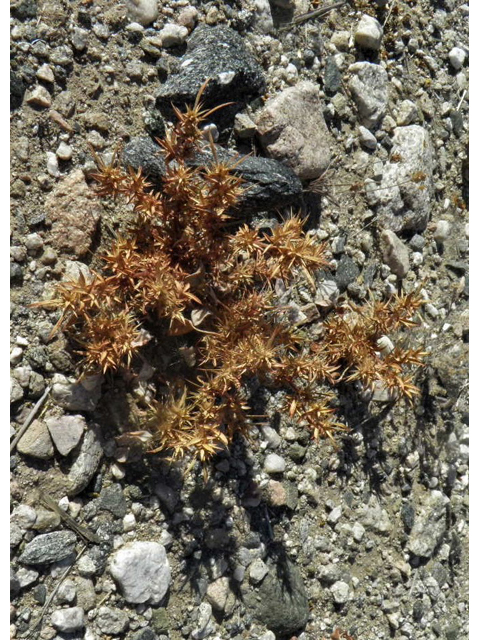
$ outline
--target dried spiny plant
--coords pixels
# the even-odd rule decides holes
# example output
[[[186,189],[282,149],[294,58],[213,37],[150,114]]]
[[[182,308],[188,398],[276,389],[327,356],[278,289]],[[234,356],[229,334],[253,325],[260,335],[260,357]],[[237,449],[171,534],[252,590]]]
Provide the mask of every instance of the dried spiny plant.
[[[179,362],[188,351],[189,357],[182,374],[170,375],[167,367],[160,374],[166,384],[146,413],[144,429],[129,435],[148,443],[151,452],[163,452],[175,459],[193,453],[203,462],[230,443],[237,432],[246,433],[253,418],[244,384],[253,377],[269,388],[285,390],[285,411],[309,427],[313,436],[333,437],[336,432],[347,428],[334,418],[332,387],[342,381],[359,381],[368,389],[380,383],[393,393],[411,399],[417,391],[409,371],[421,364],[424,353],[418,349],[395,347],[388,336],[415,326],[414,316],[423,302],[417,292],[395,297],[385,302],[372,299],[363,306],[348,303],[333,309],[323,323],[323,335],[313,342],[306,331],[292,324],[275,296],[275,281],[303,277],[313,287],[315,269],[328,267],[327,247],[305,232],[300,216],[290,216],[267,233],[238,222],[234,214],[244,187],[235,170],[240,161],[228,164],[218,160],[214,146],[210,142],[210,165],[196,168],[189,161],[205,145],[199,125],[216,109],[205,110],[201,103],[202,88],[193,107],[176,112],[178,122],[158,144],[167,167],[158,192],[141,172],[122,168],[116,153],[110,165],[95,155],[98,170],[94,175],[99,195],[125,199],[134,212],[134,220],[100,257],[103,266],[88,278],[82,275],[78,280],[59,283],[53,300],[36,304],[61,311],[53,333],[61,329],[70,337],[81,357],[81,372],[112,372],[133,366],[137,354],[149,340],[144,327],[154,328],[158,340],[177,350]]]

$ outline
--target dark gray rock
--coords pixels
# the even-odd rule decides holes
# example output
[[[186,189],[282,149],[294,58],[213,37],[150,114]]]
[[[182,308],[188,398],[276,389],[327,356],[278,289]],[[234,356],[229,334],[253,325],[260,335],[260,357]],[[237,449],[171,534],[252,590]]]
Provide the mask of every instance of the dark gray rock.
[[[108,511],[118,518],[123,518],[127,512],[127,504],[121,488],[119,485],[113,485],[101,491],[99,500],[100,504],[100,508]]]
[[[297,203],[302,193],[302,184],[298,177],[291,170],[275,160],[260,157],[244,156],[243,162],[231,170],[233,174],[241,177],[244,181],[245,191],[239,199],[238,209],[248,209],[250,212],[268,210]],[[136,170],[141,167],[146,175],[155,182],[160,182],[166,171],[166,167],[158,145],[148,137],[139,137],[133,139],[125,148],[123,158],[124,163]],[[211,150],[207,149],[197,153],[187,162],[191,166],[204,166],[210,164],[213,160]],[[238,161],[238,155],[221,147],[216,146],[216,153],[219,161],[234,163]]]
[[[340,90],[342,79],[342,75],[338,66],[335,60],[334,56],[329,56],[326,60],[324,76],[324,88],[327,94],[333,94]]]
[[[293,633],[304,627],[308,619],[309,613],[308,600],[303,580],[297,567],[286,558],[282,558],[273,566],[269,566],[269,572],[256,592],[252,591],[246,594],[244,598],[245,603],[257,620],[280,637]]]
[[[188,104],[193,104],[200,88],[207,78],[211,78],[204,92],[202,101],[206,107],[214,107],[227,102],[235,102],[230,106],[224,108],[213,114],[211,119],[220,125],[232,122],[235,114],[242,109],[248,101],[264,92],[266,85],[262,69],[253,56],[246,48],[243,39],[233,30],[225,26],[215,26],[199,25],[187,40],[187,51],[180,60],[181,66],[178,73],[169,77],[157,94],[156,107],[167,117],[173,116],[171,104],[181,108]]]
[[[10,569],[10,591],[11,597],[15,597],[17,595],[20,590],[20,583],[18,578],[15,572],[11,567]]]
[[[132,640],[157,640],[157,636],[153,630],[149,627],[144,628],[136,631],[132,634],[131,639]]]
[[[32,541],[28,543],[19,559],[19,561],[25,564],[47,564],[65,559],[74,551],[76,541],[76,537],[74,533],[70,531],[57,531],[36,536]]]
[[[335,276],[335,280],[339,290],[341,292],[345,291],[348,285],[356,280],[360,273],[359,267],[354,261],[354,260],[347,255],[343,255],[338,264]]]

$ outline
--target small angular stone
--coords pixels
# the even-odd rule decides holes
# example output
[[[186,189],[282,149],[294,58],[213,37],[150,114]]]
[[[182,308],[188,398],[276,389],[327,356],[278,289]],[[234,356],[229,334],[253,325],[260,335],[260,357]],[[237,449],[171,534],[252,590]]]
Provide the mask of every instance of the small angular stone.
[[[46,424],[41,420],[34,420],[18,443],[17,448],[20,453],[36,458],[43,459],[50,459],[54,454],[54,448]]]
[[[61,455],[66,456],[77,446],[87,426],[85,419],[79,415],[74,416],[66,415],[60,418],[46,418],[45,421],[55,446]]]

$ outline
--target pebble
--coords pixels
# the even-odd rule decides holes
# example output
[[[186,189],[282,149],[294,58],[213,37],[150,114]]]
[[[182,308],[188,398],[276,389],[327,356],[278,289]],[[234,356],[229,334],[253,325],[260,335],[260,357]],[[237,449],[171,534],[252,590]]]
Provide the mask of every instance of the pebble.
[[[375,150],[377,146],[377,140],[375,137],[367,128],[360,125],[359,128],[359,140],[361,145],[365,148],[369,150]]]
[[[274,29],[274,25],[269,0],[253,0],[253,21],[255,29],[261,33],[267,34],[272,32]]]
[[[36,75],[39,80],[53,84],[55,79],[52,69],[49,64],[44,64],[37,70]]]
[[[51,176],[56,178],[61,175],[59,170],[58,163],[58,159],[56,154],[50,151],[46,152],[47,160],[46,166],[47,172]]]
[[[448,55],[449,56],[449,60],[453,68],[458,71],[463,67],[466,58],[466,54],[465,50],[458,47],[453,47],[450,51]]]
[[[421,232],[426,228],[431,213],[433,193],[433,150],[428,130],[418,125],[395,127],[392,140],[393,145],[390,153],[397,155],[401,158],[400,162],[389,162],[385,164],[381,183],[371,191],[367,189],[366,194],[367,201],[370,206],[375,208],[379,221],[383,227],[397,233],[410,231]],[[418,172],[423,178],[420,183],[413,182],[412,178]]]
[[[60,418],[51,417],[45,419],[50,435],[56,448],[62,456],[67,456],[78,444],[83,434],[87,427],[87,424],[83,416],[77,415],[66,415]]]
[[[70,579],[65,579],[60,585],[57,591],[55,598],[56,603],[61,604],[72,604],[75,600],[77,594],[77,590],[76,585],[74,581]]]
[[[25,238],[25,245],[30,256],[31,255],[36,255],[43,247],[44,242],[42,237],[37,233],[30,233]]]
[[[327,522],[332,525],[334,525],[340,520],[342,513],[342,508],[341,506],[337,506],[331,511],[327,518]]]
[[[127,9],[130,19],[144,26],[147,26],[156,20],[158,16],[158,4],[157,0],[126,0]]]
[[[71,159],[73,154],[73,152],[72,147],[64,142],[61,142],[58,147],[56,151],[56,154],[59,159],[63,161],[67,161]]]
[[[357,26],[355,33],[355,43],[362,48],[378,51],[380,48],[383,35],[383,31],[382,27],[378,21],[368,14],[363,14]]]
[[[351,93],[358,110],[360,124],[369,129],[377,127],[386,113],[388,101],[388,77],[387,73],[383,67],[379,65],[367,62],[357,62],[349,67],[349,71],[352,75],[349,82]]]
[[[85,627],[85,619],[84,610],[80,607],[73,607],[54,611],[51,617],[51,622],[54,628],[65,633],[73,633]]]
[[[101,385],[103,380],[103,376],[90,376],[84,379],[80,382],[72,381],[61,374],[57,374],[53,375],[52,395],[53,400],[60,406],[65,409],[72,411],[81,411],[90,412],[94,410],[101,396]]]
[[[284,458],[274,453],[271,453],[266,456],[264,464],[264,471],[269,474],[275,474],[284,472],[286,467],[286,463]]]
[[[145,541],[130,543],[114,553],[110,563],[110,573],[118,584],[124,598],[131,603],[142,603],[159,604],[169,589],[171,577],[170,568],[164,547],[158,543]]]
[[[76,541],[76,535],[70,531],[56,531],[54,532],[38,535],[30,542],[26,545],[22,554],[18,560],[25,564],[49,564],[53,562],[58,562],[66,558],[73,553]]]
[[[360,506],[358,512],[361,523],[367,530],[376,532],[382,534],[388,533],[392,530],[392,525],[387,511],[382,508],[376,496],[372,495],[369,500],[368,503]]]
[[[188,35],[188,31],[187,27],[171,23],[167,23],[159,33],[163,47],[168,48],[182,45],[185,41]]]
[[[40,85],[38,85],[26,94],[25,99],[28,104],[45,108],[49,108],[52,104],[52,100],[51,95],[47,89]]]
[[[23,356],[23,350],[21,347],[17,346],[11,350],[10,355],[10,363],[13,367],[14,366],[18,365],[21,361]]]
[[[247,114],[241,113],[236,114],[234,124],[234,132],[237,137],[241,139],[248,139],[252,138],[255,134],[256,130],[256,125]]]
[[[10,404],[17,402],[22,399],[24,395],[24,391],[18,382],[12,377],[10,380]]]
[[[99,608],[95,621],[96,625],[101,632],[107,635],[119,635],[125,632],[129,626],[129,617],[125,612],[105,606]]]
[[[19,582],[20,588],[24,589],[25,588],[35,583],[38,578],[39,574],[37,571],[23,567],[20,567],[17,572],[17,577]]]
[[[10,521],[13,522],[23,529],[30,529],[34,526],[37,516],[35,509],[28,505],[24,504],[19,504],[12,512],[10,516]]]
[[[230,615],[235,604],[235,597],[230,588],[230,579],[227,577],[220,577],[209,585],[206,592],[206,598],[214,610],[225,614],[226,615]]]
[[[336,581],[330,588],[331,594],[332,592],[333,599],[336,604],[344,604],[348,601],[349,597],[349,588],[348,584],[342,581]]]
[[[18,443],[17,448],[20,453],[44,460],[49,459],[54,456],[54,449],[52,441],[49,434],[48,429],[44,421],[35,419],[21,438]]]
[[[436,225],[435,232],[434,230],[433,236],[435,240],[439,244],[443,244],[445,240],[449,237],[450,233],[451,227],[450,223],[446,220],[439,220]]]
[[[255,559],[249,567],[249,579],[253,584],[257,584],[261,582],[267,574],[269,570],[266,564],[259,558]]]
[[[391,271],[400,278],[404,278],[410,269],[409,252],[407,247],[398,237],[393,231],[388,230],[384,230],[381,234],[380,238],[382,246],[383,262],[388,265]]]
[[[400,103],[396,119],[399,126],[404,126],[409,125],[413,123],[418,117],[418,110],[417,105],[413,102],[409,100],[404,100]]]

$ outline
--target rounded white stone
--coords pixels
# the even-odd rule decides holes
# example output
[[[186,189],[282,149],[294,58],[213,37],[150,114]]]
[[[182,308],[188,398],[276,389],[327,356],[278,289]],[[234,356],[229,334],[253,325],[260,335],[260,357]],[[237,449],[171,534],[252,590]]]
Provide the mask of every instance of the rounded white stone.
[[[135,542],[126,545],[114,553],[109,568],[112,576],[118,584],[125,599],[131,603],[142,603],[159,604],[168,590],[171,578],[171,573],[165,549],[161,544],[145,541],[147,542]]]

